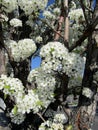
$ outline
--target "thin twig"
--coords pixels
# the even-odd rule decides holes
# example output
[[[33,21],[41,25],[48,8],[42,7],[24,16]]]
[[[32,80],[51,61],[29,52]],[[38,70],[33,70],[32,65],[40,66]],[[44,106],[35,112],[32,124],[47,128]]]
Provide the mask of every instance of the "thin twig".
[[[41,118],[44,123],[45,121],[45,120],[40,113],[37,113],[37,115]]]

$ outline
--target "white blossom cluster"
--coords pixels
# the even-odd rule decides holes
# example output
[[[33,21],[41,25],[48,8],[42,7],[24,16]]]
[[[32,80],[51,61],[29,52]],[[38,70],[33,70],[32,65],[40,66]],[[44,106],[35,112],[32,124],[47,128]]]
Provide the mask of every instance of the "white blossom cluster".
[[[60,8],[57,7],[53,9],[53,13],[57,16],[59,16],[61,11],[60,12]]]
[[[64,130],[64,126],[60,123],[58,123],[52,122],[48,120],[49,121],[46,121],[40,125],[38,130],[47,130],[45,129],[50,130]]]
[[[68,51],[64,46],[62,43],[58,42],[50,42],[48,43],[41,48],[40,54],[41,56],[44,60],[43,60],[41,65],[44,71],[48,71],[46,72],[51,73],[53,71],[61,71],[62,69],[62,61],[63,61],[67,60],[68,52]]]
[[[22,123],[25,119],[26,118],[25,114],[20,113],[16,113],[16,115],[13,111],[13,109],[10,114],[11,120],[11,122],[15,123],[13,124],[18,124],[18,125]]]
[[[37,0],[18,0],[18,4],[23,11],[24,9],[25,14],[28,15],[29,15],[33,12],[40,10],[44,10],[45,6],[46,7],[48,0],[39,0],[41,1]]]
[[[84,60],[81,56],[80,58],[80,55],[73,53],[69,53],[67,49],[66,49],[62,43],[58,42],[50,42],[48,43],[44,46],[41,48],[40,54],[43,59],[42,62],[41,66],[45,72],[50,73],[56,72],[65,73],[70,77],[75,77],[73,76],[77,77],[83,72],[84,66]]]
[[[40,100],[39,99],[38,94],[36,94],[36,92],[32,90],[28,90],[28,94],[25,94],[23,98],[21,98],[23,99],[17,102],[17,106],[18,110],[17,109],[18,113],[26,114],[24,113],[30,113],[32,110],[35,114],[36,113],[41,109],[42,104]]]
[[[56,18],[55,15],[50,12],[51,11],[45,10],[43,14],[43,17],[44,15],[46,19],[48,19],[52,20]]]
[[[42,102],[43,106],[46,107],[52,102],[54,101],[54,93],[56,81],[55,77],[50,74],[46,74],[43,70],[42,71],[40,67],[39,69],[32,70],[29,75],[28,77],[28,81],[32,83],[32,82],[36,84],[37,86],[37,87],[36,91],[39,96],[39,98]]]
[[[79,36],[81,36],[84,29],[84,26],[81,24],[85,23],[85,18],[84,17],[83,10],[79,8],[77,9],[72,9],[71,7],[71,9],[68,16],[69,16],[70,24],[70,35],[69,42],[71,45],[75,43],[79,38]],[[77,47],[75,50],[75,52],[79,53],[81,51],[85,51],[85,48],[87,44],[87,39],[86,41],[85,39],[84,44],[82,44],[82,46]]]
[[[10,25],[13,27],[22,27],[22,21],[16,18],[14,18],[10,20]]]
[[[18,43],[16,41],[12,40],[7,41],[5,44],[10,48],[12,53],[12,57],[14,58],[14,61],[19,62],[26,59],[27,58],[31,55],[36,51],[36,46],[33,40],[31,39],[21,39],[23,40],[19,40]]]
[[[53,28],[54,28],[54,24],[53,24],[56,19],[57,21],[60,15],[60,11],[61,12],[60,8],[57,7],[53,9],[48,10],[50,9],[44,10],[43,15],[45,20],[49,25],[50,23]]]
[[[66,118],[64,114],[65,113],[56,113],[54,117],[53,122],[58,123],[64,124],[66,122]]]
[[[87,96],[85,97],[91,98],[93,94],[92,90],[90,88],[84,87],[82,93],[82,95]]]
[[[10,77],[8,77],[5,75],[1,75],[0,80],[0,90],[2,90],[5,95],[10,95],[12,97],[13,96],[15,98],[16,102],[18,98],[22,98],[22,97],[24,93],[24,87],[22,83],[19,79]]]
[[[59,123],[64,124],[68,121],[68,117],[67,116],[64,112],[65,111],[60,110],[58,106],[58,109],[55,111],[50,108],[46,111],[44,116],[48,118],[48,120],[49,120],[55,123]]]
[[[78,8],[78,9],[71,10],[69,13],[69,17],[71,21],[75,21],[76,23],[77,24],[78,24],[83,21],[84,21],[84,17],[83,10]]]
[[[37,94],[36,91],[32,90],[28,90],[27,94],[26,95],[24,87],[22,83],[19,79],[10,77],[8,77],[5,75],[1,75],[0,80],[0,90],[3,91],[3,92],[5,95],[9,95],[13,101],[14,101],[16,105],[15,106],[12,110],[10,114],[11,117],[13,122],[15,123],[19,123],[18,124],[23,122],[25,118],[25,113],[31,113],[29,112],[33,111],[33,113],[37,113],[41,108],[42,110],[42,105],[43,105],[40,99],[39,98],[38,92]]]
[[[28,15],[29,15],[33,12],[40,10],[44,10],[45,6],[46,7],[48,0],[39,0],[41,1],[37,0],[0,0],[0,4],[2,4],[2,9],[7,12],[9,13],[15,10],[15,8],[16,10],[19,5],[21,9],[24,10],[25,14]]]
[[[43,40],[41,36],[37,36],[35,40],[37,43],[42,43]]]
[[[9,13],[16,9],[17,7],[17,0],[0,0],[0,4],[2,5],[2,9],[7,12]]]

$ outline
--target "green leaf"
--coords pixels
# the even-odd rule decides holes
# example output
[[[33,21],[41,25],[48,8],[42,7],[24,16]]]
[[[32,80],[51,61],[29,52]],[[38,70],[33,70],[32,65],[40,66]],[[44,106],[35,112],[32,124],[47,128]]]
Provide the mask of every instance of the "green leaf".
[[[51,48],[50,53],[51,53],[56,49],[53,48]]]
[[[36,105],[40,106],[44,106],[43,105],[42,101],[38,101],[37,100]]]
[[[9,90],[11,88],[9,87],[11,86],[7,85],[5,86],[4,87],[4,88]]]
[[[12,95],[14,92],[14,90],[9,90]]]
[[[18,110],[17,106],[15,105],[13,109],[14,114],[16,115],[17,114],[17,110]]]
[[[72,125],[70,125],[65,129],[68,130],[73,130],[73,129]]]
[[[6,94],[4,94],[4,101],[6,99],[8,95]]]

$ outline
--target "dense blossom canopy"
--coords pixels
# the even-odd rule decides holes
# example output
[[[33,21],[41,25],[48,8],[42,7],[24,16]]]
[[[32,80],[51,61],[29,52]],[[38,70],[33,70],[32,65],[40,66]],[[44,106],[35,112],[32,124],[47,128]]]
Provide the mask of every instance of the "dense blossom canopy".
[[[63,111],[58,107],[64,106],[63,103],[68,101],[63,102],[67,96],[65,94],[65,87],[70,94],[69,89],[72,89],[71,94],[78,94],[74,92],[77,87],[81,90],[82,86],[82,82],[85,68],[86,58],[85,51],[87,47],[88,40],[85,38],[83,44],[74,49],[73,52],[69,52],[69,47],[73,45],[78,40],[85,29],[87,22],[85,18],[86,12],[88,15],[88,10],[84,13],[83,9],[80,5],[78,0],[73,0],[69,2],[69,9],[65,9],[65,5],[62,4],[62,0],[57,1],[53,4],[47,7],[48,0],[0,0],[0,18],[1,22],[0,23],[2,27],[2,37],[4,37],[3,42],[6,49],[6,57],[8,60],[7,66],[10,64],[11,73],[2,74],[0,78],[0,92],[4,93],[5,100],[10,98],[12,102],[12,106],[8,110],[9,116],[12,122],[19,125],[23,123],[26,119],[30,113],[37,114],[41,118],[43,122],[38,126],[38,130],[65,130],[64,126],[68,119],[68,115]],[[38,54],[41,58],[41,63],[40,67],[30,71],[30,66],[29,64],[32,57],[36,57]],[[92,97],[93,93],[87,86],[83,90],[82,94],[89,99]],[[69,38],[68,45],[66,43],[67,40],[63,36],[66,31],[67,27],[65,27],[64,22],[68,25],[69,33],[68,40]],[[57,105],[58,101],[61,105],[56,108],[56,110],[51,109],[51,104],[54,103]],[[84,6],[87,10],[90,5],[88,0],[84,0]],[[96,82],[98,82],[98,71],[92,78]],[[22,73],[26,72],[28,67],[30,72],[24,75],[20,75],[22,71]],[[24,63],[29,66],[23,70],[20,66],[24,67]],[[24,76],[25,81],[21,81]],[[66,23],[66,17],[68,18],[68,21]],[[46,120],[43,119],[43,114]],[[64,13],[67,15],[65,16]]]

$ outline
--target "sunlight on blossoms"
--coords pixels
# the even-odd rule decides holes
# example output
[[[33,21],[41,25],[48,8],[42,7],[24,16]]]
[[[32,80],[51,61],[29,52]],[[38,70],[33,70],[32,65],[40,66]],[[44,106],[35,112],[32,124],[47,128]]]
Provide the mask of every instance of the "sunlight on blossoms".
[[[62,43],[58,42],[50,42],[48,43],[44,46],[41,48],[40,54],[43,60],[42,61],[41,68],[42,66],[43,71],[47,72],[48,73],[54,73],[58,72],[62,74],[65,73],[70,77],[75,77],[73,76],[77,77],[81,75],[82,73],[83,75],[84,65],[85,67],[85,62],[84,58],[82,58],[79,54],[73,53],[69,53],[67,49],[66,49]]]
[[[22,21],[16,18],[14,18],[10,20],[10,25],[14,27],[20,27],[18,26],[22,27]]]

